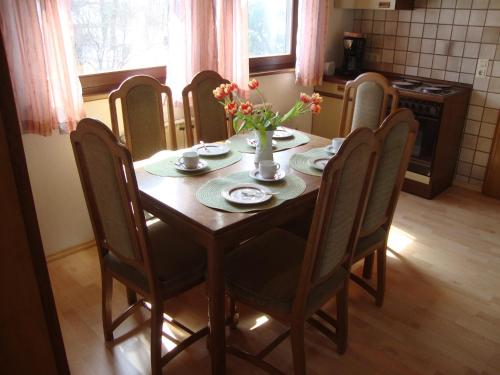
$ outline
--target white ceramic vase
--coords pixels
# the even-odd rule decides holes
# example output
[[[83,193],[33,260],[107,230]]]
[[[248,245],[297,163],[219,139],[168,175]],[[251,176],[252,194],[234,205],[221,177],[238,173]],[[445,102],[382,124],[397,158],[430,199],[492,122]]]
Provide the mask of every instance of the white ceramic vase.
[[[265,139],[260,139],[264,137],[262,137],[260,131],[254,130],[255,138],[257,141],[255,156],[255,165],[258,166],[260,161],[265,160],[273,160],[272,141],[274,131],[265,131]]]

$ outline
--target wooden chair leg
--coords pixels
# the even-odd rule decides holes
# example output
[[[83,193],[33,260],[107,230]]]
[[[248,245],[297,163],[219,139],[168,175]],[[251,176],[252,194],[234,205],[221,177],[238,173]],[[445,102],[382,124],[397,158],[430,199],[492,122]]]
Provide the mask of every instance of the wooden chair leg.
[[[135,292],[131,289],[127,287],[126,289],[127,295],[127,301],[129,305],[130,306],[136,303],[137,301],[137,296]]]
[[[151,363],[152,375],[161,375],[162,371],[161,357],[162,349],[162,338],[163,316],[163,305],[161,301],[152,301],[151,316]]]
[[[343,288],[338,292],[336,296],[337,318],[336,337],[337,335],[337,352],[340,354],[344,354],[347,348],[348,321],[348,279]]]
[[[293,358],[294,374],[297,375],[305,375],[306,373],[305,351],[304,348],[304,321],[302,320],[297,322],[293,322],[291,328],[291,341]]]
[[[236,329],[239,321],[239,314],[237,308],[236,301],[231,297],[229,297],[229,321],[230,321],[229,325],[230,329]]]
[[[373,253],[365,257],[364,261],[363,270],[363,278],[368,279],[370,279],[372,275],[373,266],[374,260],[374,255]]]
[[[377,282],[376,305],[380,308],[383,304],[385,292],[386,265],[386,246],[385,246],[377,251]]]
[[[113,279],[111,275],[104,270],[102,273],[102,312],[103,328],[104,336],[106,341],[111,341],[115,338],[113,336],[112,319],[112,301],[113,283]]]

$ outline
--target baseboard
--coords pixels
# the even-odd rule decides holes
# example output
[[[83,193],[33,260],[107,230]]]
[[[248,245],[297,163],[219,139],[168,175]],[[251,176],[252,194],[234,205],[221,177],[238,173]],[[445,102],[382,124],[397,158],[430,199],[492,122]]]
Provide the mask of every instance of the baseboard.
[[[46,255],[46,259],[48,263],[65,257],[68,256],[95,246],[95,240],[92,240],[66,249],[61,251],[55,252],[57,253]]]

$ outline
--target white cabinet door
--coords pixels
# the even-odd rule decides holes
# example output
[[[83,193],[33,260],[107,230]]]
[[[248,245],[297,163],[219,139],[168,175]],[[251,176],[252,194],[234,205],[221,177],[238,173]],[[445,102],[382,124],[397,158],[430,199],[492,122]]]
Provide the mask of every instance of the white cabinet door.
[[[312,129],[312,134],[328,138],[339,137],[339,131],[341,118],[342,106],[342,99],[328,96],[323,96],[322,108],[320,114],[313,116]]]

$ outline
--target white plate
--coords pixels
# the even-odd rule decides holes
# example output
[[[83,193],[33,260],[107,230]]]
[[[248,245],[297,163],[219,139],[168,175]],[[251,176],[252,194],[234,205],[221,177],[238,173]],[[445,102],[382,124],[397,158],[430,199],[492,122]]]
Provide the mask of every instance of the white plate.
[[[230,148],[225,144],[221,144],[213,143],[214,144],[197,145],[193,146],[193,150],[197,152],[200,156],[216,156],[225,154],[229,152]]]
[[[283,129],[278,129],[274,130],[273,134],[273,138],[276,139],[283,139],[293,137],[293,133],[290,131],[286,129],[282,128]]]
[[[282,180],[285,176],[286,175],[284,170],[278,170],[274,176],[275,177],[269,178],[264,178],[260,173],[258,169],[256,169],[249,172],[249,176],[257,180],[265,182],[271,182],[278,181]]]
[[[249,183],[243,183],[239,184],[236,184],[225,189],[221,193],[224,198],[230,202],[240,204],[250,205],[262,203],[267,201],[272,198],[271,191],[267,188],[263,186],[257,184]]]
[[[257,144],[257,140],[254,138],[247,138],[246,140],[248,145],[255,148]],[[277,143],[275,140],[272,140],[272,146],[275,147],[276,147]]]
[[[334,149],[332,145],[329,145],[325,147],[325,151],[331,154],[335,155],[338,151],[338,149]]]
[[[208,164],[207,162],[203,160],[199,160],[198,165],[196,168],[187,168],[184,164],[180,162],[176,162],[175,164],[175,168],[178,170],[188,172],[200,171],[208,166]]]
[[[320,157],[322,158],[318,158],[310,159],[308,161],[309,165],[314,168],[319,170],[323,170],[330,159],[331,158],[325,157]]]

